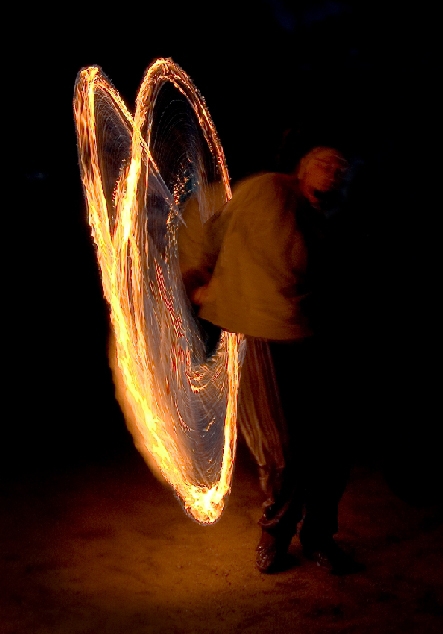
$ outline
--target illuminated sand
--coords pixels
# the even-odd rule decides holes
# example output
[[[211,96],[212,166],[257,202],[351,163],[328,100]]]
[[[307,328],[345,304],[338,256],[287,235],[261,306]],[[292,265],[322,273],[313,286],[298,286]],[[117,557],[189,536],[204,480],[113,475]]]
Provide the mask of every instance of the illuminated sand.
[[[117,396],[138,449],[153,470],[174,488],[187,513],[200,523],[212,523],[220,517],[230,491],[236,444],[236,415],[241,337],[223,331],[214,355],[208,358],[182,284],[178,261],[177,232],[181,222],[183,205],[192,196],[197,197],[203,221],[214,212],[205,196],[208,184],[216,183],[224,187],[226,201],[231,195],[224,153],[204,100],[188,76],[171,59],[157,59],[147,70],[139,89],[134,118],[100,67],[94,66],[80,70],[75,86],[74,109],[80,169],[92,235],[95,242],[104,295],[109,305],[113,336],[110,356]]]

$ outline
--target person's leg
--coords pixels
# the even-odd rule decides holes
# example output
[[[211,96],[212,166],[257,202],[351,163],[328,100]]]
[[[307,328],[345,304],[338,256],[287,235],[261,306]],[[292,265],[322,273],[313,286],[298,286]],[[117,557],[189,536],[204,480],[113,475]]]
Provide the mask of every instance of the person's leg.
[[[305,492],[304,507],[305,511],[299,537],[305,556],[334,573],[345,574],[361,570],[361,566],[337,545],[334,538],[338,531],[339,505],[348,481],[351,467],[352,445],[348,428],[348,416],[343,381],[333,357],[321,349],[317,349],[314,354],[316,373],[317,396],[313,401],[306,427],[302,432],[305,451]]]
[[[260,485],[265,497],[262,507],[263,512],[259,522],[261,529],[261,537],[257,548],[256,561],[258,569],[262,572],[270,572],[280,568],[301,516],[301,499],[297,499],[294,484],[297,480],[292,474],[293,464],[290,458],[291,451],[286,421],[281,405],[278,387],[276,381],[273,359],[268,342],[252,338],[247,338],[247,350],[241,373],[241,379],[238,408],[238,418],[240,430],[257,463],[259,471]]]
[[[305,512],[300,534],[300,541],[306,551],[312,551],[322,549],[331,544],[334,536],[338,531],[338,516],[339,504],[346,487],[349,475],[349,460],[342,453],[334,450],[333,442],[330,442],[329,449],[318,447],[314,448],[311,454],[312,462],[308,469],[305,499]]]
[[[284,468],[271,470],[268,463],[262,471],[262,483],[266,497],[263,507],[263,514],[259,521],[262,530],[262,534],[257,550],[257,565],[262,571],[266,572],[278,569],[281,565],[294,535],[296,535],[298,523],[302,518],[303,503],[305,498],[305,485],[306,462],[303,445],[298,436],[299,427],[304,428],[301,423],[306,417],[308,397],[306,391],[308,384],[306,380],[306,359],[309,355],[310,344],[303,342],[269,342],[270,359],[275,379],[274,389],[278,395],[284,424],[281,428],[282,445],[284,449]]]
[[[300,535],[300,540],[305,549],[317,549],[331,543],[338,530],[338,514],[339,504],[347,484],[350,468],[350,449],[347,442],[345,424],[346,419],[345,408],[341,406],[341,398],[340,393],[343,388],[328,369],[328,361],[318,349],[316,355],[316,381],[318,392],[312,403],[309,421],[303,432],[306,460],[305,474],[306,480],[305,513]]]

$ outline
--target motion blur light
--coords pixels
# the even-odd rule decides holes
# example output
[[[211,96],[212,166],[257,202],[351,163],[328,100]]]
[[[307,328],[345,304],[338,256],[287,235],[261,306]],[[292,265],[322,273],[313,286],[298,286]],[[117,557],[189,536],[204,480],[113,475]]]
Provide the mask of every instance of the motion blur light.
[[[239,347],[245,344],[242,336],[223,332],[213,355],[207,359],[204,345],[184,290],[178,262],[177,231],[182,221],[182,208],[190,196],[197,196],[203,221],[214,212],[205,196],[207,184],[217,182],[224,186],[227,201],[231,195],[224,153],[204,100],[186,73],[170,59],[159,58],[146,71],[138,93],[134,117],[130,113],[116,90],[98,66],[83,68],[77,76],[73,101],[81,179],[105,297],[109,305],[114,345],[111,358],[117,395],[136,446],[155,473],[173,487],[186,512],[199,523],[210,524],[220,517],[230,490],[236,445],[236,418],[239,372]]]

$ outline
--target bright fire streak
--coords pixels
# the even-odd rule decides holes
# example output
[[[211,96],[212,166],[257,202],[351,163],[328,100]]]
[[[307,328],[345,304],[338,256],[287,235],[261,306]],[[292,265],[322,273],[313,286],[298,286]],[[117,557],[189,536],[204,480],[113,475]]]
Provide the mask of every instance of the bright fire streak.
[[[190,316],[180,277],[175,229],[181,218],[177,192],[169,192],[150,151],[154,107],[161,87],[168,81],[186,98],[197,118],[210,152],[216,161],[227,199],[231,196],[224,153],[204,100],[187,75],[171,59],[158,59],[147,69],[137,96],[135,116],[130,113],[117,92],[98,67],[94,66],[80,70],[75,86],[74,109],[80,169],[92,235],[95,242],[104,295],[109,305],[115,351],[114,374],[118,398],[136,445],[149,465],[172,486],[188,514],[203,525],[213,523],[220,517],[230,491],[236,447],[236,416],[239,373],[239,351],[244,342],[241,336],[223,332],[215,354],[209,360],[197,350],[195,324]],[[104,168],[101,162],[98,112],[106,107],[128,140],[128,153],[119,167],[111,198],[104,185]],[[153,185],[169,208],[167,223],[167,248],[162,255],[148,234],[145,221],[149,210],[147,201]],[[205,465],[198,467],[197,462],[213,462],[208,452],[199,455],[199,447],[187,433],[195,424],[194,411],[205,413],[205,434],[213,433],[217,426],[223,430],[215,440],[222,458],[216,466],[216,476],[204,477]]]

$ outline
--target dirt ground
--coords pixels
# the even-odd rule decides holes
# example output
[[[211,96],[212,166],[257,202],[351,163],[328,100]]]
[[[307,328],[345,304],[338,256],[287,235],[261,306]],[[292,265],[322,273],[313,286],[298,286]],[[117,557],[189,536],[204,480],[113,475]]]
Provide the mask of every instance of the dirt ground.
[[[443,517],[441,504],[412,505],[395,494],[378,468],[365,464],[355,466],[341,505],[339,540],[367,567],[363,572],[343,578],[331,575],[301,557],[297,537],[292,543],[288,570],[274,575],[262,575],[254,568],[254,550],[259,536],[258,525],[261,497],[257,486],[255,467],[240,444],[231,495],[224,513],[217,524],[204,528],[186,516],[172,492],[156,480],[134,448],[101,460],[1,477],[1,634],[157,634],[280,633],[321,634],[330,633],[387,634],[391,633],[438,634],[443,631]]]

